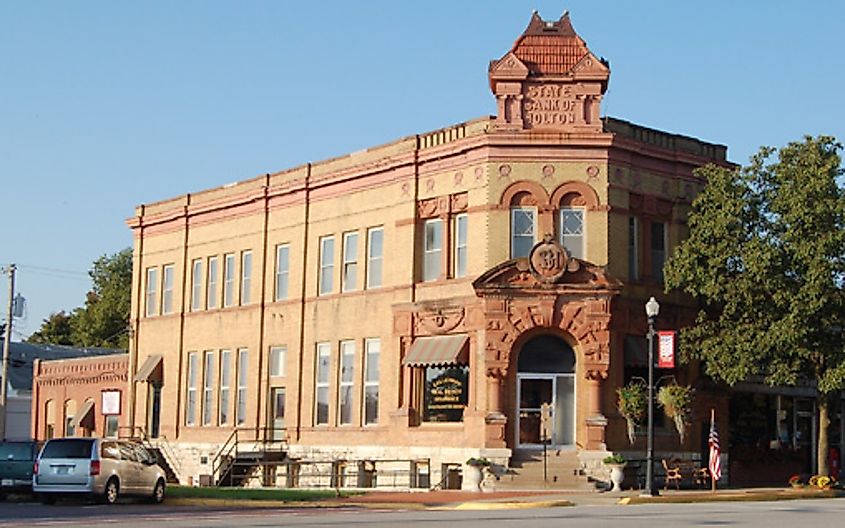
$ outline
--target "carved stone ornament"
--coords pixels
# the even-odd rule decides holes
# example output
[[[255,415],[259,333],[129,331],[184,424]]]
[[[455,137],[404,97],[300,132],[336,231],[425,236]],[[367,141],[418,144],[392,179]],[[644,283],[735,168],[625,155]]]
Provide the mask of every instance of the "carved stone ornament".
[[[461,307],[455,308],[438,309],[428,312],[420,312],[415,315],[418,322],[417,334],[444,334],[453,330],[464,321],[465,309]]]
[[[579,266],[577,260],[571,259],[566,249],[555,241],[551,235],[547,233],[542,241],[533,247],[528,258],[531,273],[541,282],[548,283],[553,283],[557,281],[568,271],[572,272],[577,271]]]

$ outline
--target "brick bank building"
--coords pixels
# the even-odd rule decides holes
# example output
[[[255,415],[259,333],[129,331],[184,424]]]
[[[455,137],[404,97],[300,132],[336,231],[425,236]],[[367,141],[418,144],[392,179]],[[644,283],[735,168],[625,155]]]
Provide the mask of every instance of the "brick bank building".
[[[536,13],[511,50],[489,65],[489,84],[497,103],[497,114],[343,156],[140,207],[128,222],[135,236],[129,372],[122,423],[168,445],[178,462],[181,481],[219,480],[239,452],[282,453],[260,470],[265,485],[302,485],[328,473],[333,485],[361,484],[361,474],[391,475],[413,486],[450,486],[468,458],[485,456],[504,467],[521,468],[542,445],[540,415],[550,409],[550,439],[561,484],[571,485],[572,473],[591,473],[608,451],[643,456],[645,436],[629,445],[625,424],[616,407],[616,388],[645,372],[645,302],[652,294],[662,302],[657,328],[677,328],[692,321],[683,297],[662,292],[662,266],[673,247],[684,237],[691,200],[704,184],[692,171],[706,163],[727,164],[725,147],[599,115],[609,78],[609,64],[591,52],[565,16],[545,22]],[[727,418],[728,396],[699,384],[695,425],[683,445],[667,424],[658,426],[657,453],[699,454],[702,425],[714,405],[721,420]],[[693,367],[662,373],[686,384],[699,379]]]

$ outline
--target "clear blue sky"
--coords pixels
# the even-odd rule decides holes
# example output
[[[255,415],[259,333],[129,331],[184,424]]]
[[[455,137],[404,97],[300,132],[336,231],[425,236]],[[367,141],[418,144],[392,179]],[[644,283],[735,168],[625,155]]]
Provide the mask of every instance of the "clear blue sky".
[[[27,318],[17,321],[16,340],[36,330],[48,313],[81,305],[89,285],[86,273],[95,258],[132,245],[131,233],[124,222],[135,206],[350,152],[496,112],[487,81],[487,63],[508,51],[536,8],[544,19],[556,19],[568,8],[575,28],[594,53],[610,60],[612,75],[602,113],[661,129],[728,145],[731,160],[742,163],[761,145],[779,146],[808,134],[830,134],[845,142],[843,31],[845,1],[824,1],[556,1],[430,0],[425,2],[379,1],[242,1],[49,2],[35,0],[0,3],[0,264],[19,264],[18,289],[28,300]],[[5,307],[6,279],[0,285],[0,301]]]

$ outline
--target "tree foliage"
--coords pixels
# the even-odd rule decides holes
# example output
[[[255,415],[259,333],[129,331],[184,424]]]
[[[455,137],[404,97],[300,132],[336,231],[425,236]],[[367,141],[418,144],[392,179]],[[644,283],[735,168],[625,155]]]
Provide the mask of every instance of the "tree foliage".
[[[695,325],[681,331],[681,350],[684,357],[704,360],[708,374],[731,385],[756,376],[771,384],[792,385],[805,381],[814,382],[822,397],[843,387],[845,368],[843,284],[845,280],[845,191],[842,186],[841,145],[830,137],[807,137],[778,150],[764,146],[744,169],[709,166],[698,171],[708,182],[693,204],[689,220],[690,235],[676,250],[665,268],[666,290],[678,288],[693,296],[701,306]]]
[[[62,311],[53,314],[43,322],[41,328],[29,337],[28,342],[60,344],[87,347],[128,348],[128,329],[131,300],[132,254],[131,249],[127,248],[117,253],[100,257],[93,264],[89,274],[92,280],[92,289],[88,292],[83,306],[73,310],[69,315]]]

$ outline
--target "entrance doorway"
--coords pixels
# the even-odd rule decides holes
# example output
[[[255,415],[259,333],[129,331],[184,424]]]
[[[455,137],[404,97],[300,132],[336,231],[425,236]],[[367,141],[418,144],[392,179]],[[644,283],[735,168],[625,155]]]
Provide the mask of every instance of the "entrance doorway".
[[[545,444],[560,448],[575,448],[575,356],[571,347],[558,337],[550,335],[542,335],[532,339],[525,344],[519,354],[517,374],[517,384],[516,435],[518,448],[538,448]]]
[[[162,385],[159,383],[152,382],[149,387],[148,398],[148,419],[147,428],[149,437],[154,439],[159,437],[160,431],[161,399]]]
[[[285,388],[281,387],[273,387],[271,390],[271,409],[272,429],[270,437],[272,441],[281,441],[285,439]]]

